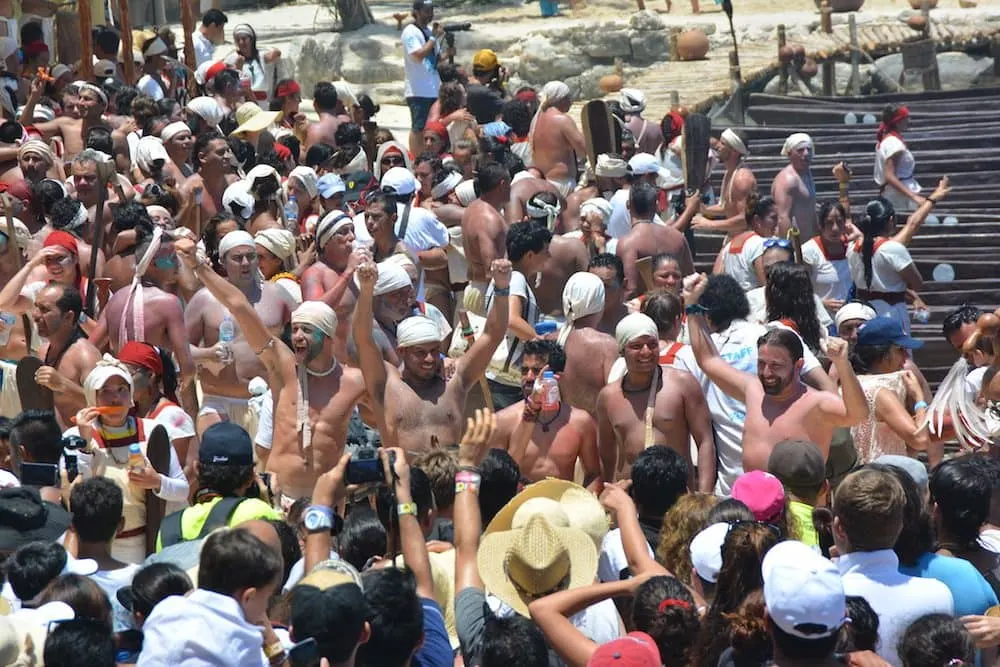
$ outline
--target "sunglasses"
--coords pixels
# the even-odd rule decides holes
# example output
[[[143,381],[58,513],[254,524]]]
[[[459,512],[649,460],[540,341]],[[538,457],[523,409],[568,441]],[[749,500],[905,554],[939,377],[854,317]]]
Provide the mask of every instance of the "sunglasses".
[[[383,165],[401,166],[401,165],[405,164],[404,158],[399,155],[390,155],[382,158],[381,163]]]
[[[781,527],[776,523],[752,520],[738,520],[729,522],[730,530],[742,525],[759,525],[764,526],[770,530],[779,541],[783,538],[783,532]]]
[[[766,249],[777,247],[788,250],[792,248],[792,243],[789,239],[773,238],[768,238],[763,243],[763,247]]]

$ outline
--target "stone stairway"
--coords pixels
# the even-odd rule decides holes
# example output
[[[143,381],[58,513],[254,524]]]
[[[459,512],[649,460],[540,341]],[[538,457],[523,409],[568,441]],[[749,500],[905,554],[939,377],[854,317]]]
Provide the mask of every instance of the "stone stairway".
[[[840,160],[847,160],[855,174],[850,189],[853,214],[858,215],[868,200],[878,195],[872,179],[875,125],[867,124],[844,125],[844,114],[852,110],[860,121],[865,113],[879,114],[881,107],[889,101],[907,103],[911,111],[911,127],[905,138],[916,159],[918,179],[928,195],[943,175],[949,175],[953,188],[950,195],[935,211],[908,246],[925,283],[920,293],[932,311],[929,324],[913,324],[914,335],[926,343],[914,356],[933,387],[942,380],[955,359],[955,353],[941,335],[941,324],[946,313],[965,302],[992,310],[1000,304],[1000,201],[996,189],[1000,179],[1000,140],[996,139],[998,127],[993,110],[1000,101],[1000,88],[946,93],[884,95],[865,98],[779,98],[769,95],[751,96],[748,116],[766,124],[741,127],[747,133],[752,156],[749,161],[762,192],[768,192],[776,173],[787,164],[779,150],[787,134],[799,131],[809,132],[817,145],[813,169],[819,201],[837,198],[837,186],[830,169]],[[700,270],[708,270],[724,239],[719,234],[695,233],[695,251]],[[955,271],[955,280],[937,283],[932,277],[935,266],[948,263]],[[720,186],[721,172],[714,186]]]

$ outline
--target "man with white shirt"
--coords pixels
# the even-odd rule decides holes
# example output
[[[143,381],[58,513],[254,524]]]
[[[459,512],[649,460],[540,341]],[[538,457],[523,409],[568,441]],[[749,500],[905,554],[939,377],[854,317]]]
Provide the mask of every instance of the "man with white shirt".
[[[221,10],[212,8],[202,16],[202,23],[198,30],[192,33],[192,38],[195,56],[195,68],[206,62],[212,61],[216,45],[223,43],[225,39],[224,31],[228,18]]]
[[[400,34],[404,52],[404,64],[405,78],[404,93],[411,116],[411,128],[408,141],[410,153],[416,155],[421,152],[424,127],[427,121],[430,109],[437,98],[441,82],[437,67],[443,49],[439,41],[444,35],[444,30],[435,24],[432,31],[431,27],[434,17],[434,8],[431,0],[415,0],[412,6],[413,23],[406,26]]]
[[[912,577],[899,573],[899,559],[892,549],[902,529],[905,500],[904,490],[896,478],[882,470],[862,469],[846,477],[837,488],[834,499],[834,540],[840,555],[836,565],[842,574],[845,594],[864,597],[879,617],[879,655],[895,666],[901,664],[896,650],[898,641],[911,622],[927,614],[942,613],[950,616],[954,614],[954,602],[951,592],[945,584],[934,579]]]
[[[610,199],[612,211],[607,228],[607,233],[614,238],[619,238],[628,234],[632,227],[631,217],[628,205],[630,187],[642,181],[656,187],[658,179],[670,179],[670,173],[662,167],[656,157],[647,153],[638,153],[628,160],[626,176],[626,182]],[[654,222],[661,222],[657,215]]]

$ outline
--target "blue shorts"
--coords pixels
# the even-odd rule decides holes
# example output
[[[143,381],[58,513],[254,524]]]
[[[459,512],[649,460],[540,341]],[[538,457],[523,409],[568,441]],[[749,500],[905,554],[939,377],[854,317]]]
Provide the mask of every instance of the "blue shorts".
[[[413,131],[422,132],[426,124],[430,109],[437,98],[407,97],[406,101],[410,111],[411,119],[411,128]]]

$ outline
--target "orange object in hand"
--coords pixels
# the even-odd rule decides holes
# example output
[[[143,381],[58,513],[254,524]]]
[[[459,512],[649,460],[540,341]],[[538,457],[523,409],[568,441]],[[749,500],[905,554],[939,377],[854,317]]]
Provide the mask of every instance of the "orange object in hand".
[[[122,416],[128,412],[129,408],[125,406],[99,406],[92,408],[101,416],[118,417]],[[74,415],[71,419],[72,425],[77,423],[76,417]]]
[[[45,82],[49,82],[54,81],[54,77],[52,77],[48,68],[42,67],[38,67],[37,72],[38,78]]]

